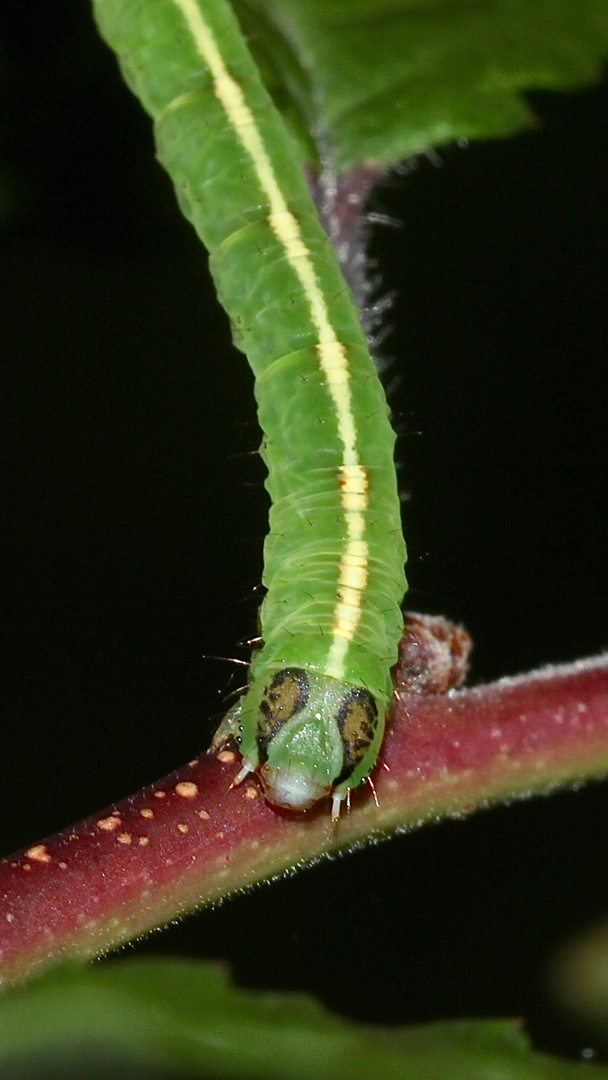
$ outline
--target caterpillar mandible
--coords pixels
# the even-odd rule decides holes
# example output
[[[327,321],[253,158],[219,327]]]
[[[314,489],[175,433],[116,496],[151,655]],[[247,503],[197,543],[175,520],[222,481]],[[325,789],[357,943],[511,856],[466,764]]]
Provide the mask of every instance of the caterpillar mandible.
[[[305,810],[323,797],[332,796],[332,817],[339,816],[341,802],[371,771],[378,755],[392,689],[390,674],[402,628],[405,553],[393,456],[394,439],[385,398],[353,300],[315,210],[289,134],[263,86],[228,3],[217,0],[93,0],[100,31],[118,55],[126,79],[153,118],[159,157],[174,181],[180,205],[210,252],[210,267],[221,303],[230,317],[235,343],[246,355],[253,370],[271,505],[263,578],[267,591],[260,613],[263,646],[252,660],[248,690],[221,725],[212,744],[217,748],[234,736],[240,747],[242,766],[237,781],[252,771],[259,773],[269,802],[294,810]]]

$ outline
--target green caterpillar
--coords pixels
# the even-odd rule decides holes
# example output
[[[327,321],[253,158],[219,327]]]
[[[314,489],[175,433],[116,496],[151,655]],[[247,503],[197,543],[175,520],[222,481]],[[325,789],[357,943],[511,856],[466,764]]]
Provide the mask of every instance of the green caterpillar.
[[[216,748],[235,737],[240,747],[243,764],[235,783],[251,772],[259,772],[269,802],[298,811],[331,794],[333,818],[339,816],[341,800],[372,771],[383,738],[385,715],[392,693],[390,673],[402,628],[400,605],[406,586],[403,568],[405,555],[387,404],[352,299],[313,206],[290,136],[264,89],[229,5],[222,0],[93,0],[96,16],[104,37],[117,53],[126,79],[154,120],[159,156],[173,179],[181,206],[210,252],[210,266],[221,302],[230,316],[235,341],[253,369],[271,501],[270,530],[264,546],[266,596],[261,609],[262,647],[252,659],[249,690],[223,722],[213,742]]]

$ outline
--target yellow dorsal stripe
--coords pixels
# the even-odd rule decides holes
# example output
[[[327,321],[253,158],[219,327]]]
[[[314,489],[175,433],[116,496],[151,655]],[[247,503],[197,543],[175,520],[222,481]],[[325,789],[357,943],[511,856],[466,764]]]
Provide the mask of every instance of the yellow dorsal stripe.
[[[355,420],[352,411],[349,367],[345,347],[338,339],[330,320],[324,296],[319,286],[310,254],[303,240],[299,224],[286,203],[255,121],[238,82],[228,72],[212,32],[204,20],[196,0],[173,0],[186,20],[198,52],[212,74],[214,92],[239,140],[250,157],[261,188],[269,204],[268,222],[275,236],[285,251],[285,256],[299,279],[310,308],[310,316],[318,337],[317,353],[336,411],[339,438],[343,446],[341,476],[350,475],[350,484],[340,483],[340,496],[345,518],[346,543],[338,573],[339,588],[334,611],[332,644],[328,656],[328,674],[343,679],[348,643],[354,639],[360,620],[363,591],[368,579],[368,549],[364,540],[365,524],[364,512],[367,507],[367,475],[358,458]]]

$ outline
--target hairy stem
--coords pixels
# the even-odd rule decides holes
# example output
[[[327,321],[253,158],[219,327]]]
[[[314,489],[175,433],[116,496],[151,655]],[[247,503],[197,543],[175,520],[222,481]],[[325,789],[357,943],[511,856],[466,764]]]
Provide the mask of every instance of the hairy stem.
[[[255,779],[231,790],[230,784],[240,766],[235,754],[206,754],[158,783],[62,832],[0,862],[0,980],[5,984],[22,979],[37,969],[67,957],[91,958],[142,934],[187,911],[324,856],[446,816],[461,815],[499,800],[507,800],[598,776],[608,771],[608,656],[482,686],[438,695],[398,690],[381,763],[373,777],[379,807],[367,787],[354,792],[351,811],[333,828],[326,805],[300,816],[279,811],[266,803]]]

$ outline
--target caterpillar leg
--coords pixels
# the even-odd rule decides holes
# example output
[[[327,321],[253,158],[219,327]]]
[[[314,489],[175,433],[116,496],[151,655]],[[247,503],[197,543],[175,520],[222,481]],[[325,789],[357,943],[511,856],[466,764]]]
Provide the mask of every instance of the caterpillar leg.
[[[251,765],[243,765],[232,781],[228,790],[232,790],[243,782],[249,774],[255,771]]]
[[[229,711],[223,719],[213,737],[211,744],[211,749],[214,753],[220,750],[231,740],[238,741],[239,731],[240,717],[242,709],[240,699]]]
[[[334,792],[332,796],[331,817],[332,822],[336,824],[339,820],[341,812],[341,805],[345,798],[344,793],[338,794]]]

